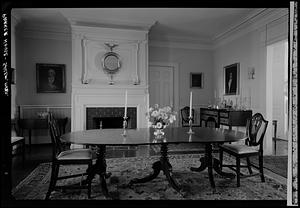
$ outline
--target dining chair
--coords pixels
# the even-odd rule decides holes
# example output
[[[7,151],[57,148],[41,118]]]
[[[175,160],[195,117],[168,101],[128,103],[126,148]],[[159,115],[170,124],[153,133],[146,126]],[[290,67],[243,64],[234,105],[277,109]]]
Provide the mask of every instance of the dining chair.
[[[91,181],[87,184],[83,185],[79,184],[80,185],[71,185],[57,186],[56,183],[59,179],[60,180],[77,177],[82,177],[87,174],[87,172],[76,174],[69,175],[65,176],[59,176],[59,169],[61,165],[79,165],[86,164],[89,169],[92,165],[92,151],[89,149],[66,149],[66,145],[63,144],[60,139],[61,134],[56,120],[51,113],[48,116],[48,122],[49,126],[52,145],[52,149],[53,153],[52,158],[52,164],[51,177],[49,186],[48,190],[46,194],[46,200],[50,198],[51,192],[57,189],[88,189],[88,199],[91,195]]]
[[[268,121],[264,119],[263,114],[257,113],[252,116],[252,118],[247,120],[246,129],[246,133],[247,137],[245,140],[245,144],[224,144],[219,146],[220,168],[224,167],[228,167],[236,172],[237,180],[237,187],[240,187],[240,178],[250,177],[253,176],[260,175],[262,183],[265,181],[263,170],[263,141],[268,124]],[[231,164],[227,165],[223,164],[223,151],[235,157],[236,161],[236,165]],[[254,156],[258,156],[259,165],[258,166],[251,163],[250,158]],[[241,168],[248,168],[249,174],[242,174],[240,171]],[[241,165],[240,162],[241,158],[246,158],[247,165]],[[253,173],[251,167],[253,167],[260,171],[258,173]]]
[[[189,125],[189,115],[190,107],[188,106],[186,106],[179,111],[181,111],[181,115],[182,127],[190,126]],[[194,119],[195,111],[196,110],[192,109],[192,123],[194,123]]]

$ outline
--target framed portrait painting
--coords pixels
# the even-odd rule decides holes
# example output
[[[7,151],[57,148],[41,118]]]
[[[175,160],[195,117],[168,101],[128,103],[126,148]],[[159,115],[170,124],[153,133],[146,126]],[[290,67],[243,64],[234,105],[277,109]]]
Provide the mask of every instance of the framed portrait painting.
[[[203,73],[190,73],[190,88],[203,88]]]
[[[36,79],[37,93],[65,93],[66,91],[66,84],[65,69],[65,65],[63,64],[49,64],[37,63],[36,66]]]
[[[239,63],[235,63],[224,67],[224,94],[227,95],[238,95],[239,93]]]

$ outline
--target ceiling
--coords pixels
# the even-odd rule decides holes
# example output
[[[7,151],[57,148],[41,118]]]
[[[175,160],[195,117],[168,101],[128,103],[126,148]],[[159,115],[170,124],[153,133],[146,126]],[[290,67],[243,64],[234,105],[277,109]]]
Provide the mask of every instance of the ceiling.
[[[70,24],[92,24],[101,26],[112,26],[131,27],[135,29],[150,29],[149,35],[150,39],[162,40],[166,39],[210,41],[231,28],[254,16],[265,9],[255,8],[45,8],[41,9],[35,8],[13,9],[13,13],[19,21],[25,24],[29,24],[52,25],[69,27]]]

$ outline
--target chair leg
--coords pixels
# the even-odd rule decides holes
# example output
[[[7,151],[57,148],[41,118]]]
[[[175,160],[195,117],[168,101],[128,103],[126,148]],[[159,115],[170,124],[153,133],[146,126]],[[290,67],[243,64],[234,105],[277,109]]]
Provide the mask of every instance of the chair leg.
[[[223,160],[223,151],[220,147],[219,151],[219,155],[220,165],[220,169],[222,172]]]
[[[264,182],[265,182],[265,180],[263,170],[263,155],[259,155],[259,169],[261,177],[261,181]]]
[[[254,173],[252,172],[250,158],[249,157],[245,158],[247,159],[247,166],[249,173],[250,174]]]
[[[238,156],[236,159],[236,167],[237,181],[237,187],[240,187],[240,159]]]
[[[53,191],[56,183],[58,174],[59,166],[58,164],[54,163],[52,163],[52,166],[51,177],[48,190],[46,196],[45,200],[48,200],[52,191]]]

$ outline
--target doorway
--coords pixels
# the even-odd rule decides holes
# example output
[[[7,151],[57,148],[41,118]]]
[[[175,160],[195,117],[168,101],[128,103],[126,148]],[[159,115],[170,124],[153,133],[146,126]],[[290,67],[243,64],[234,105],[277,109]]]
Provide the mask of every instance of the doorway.
[[[153,107],[157,103],[160,107],[169,106],[174,110],[178,112],[178,104],[179,100],[178,93],[179,93],[178,86],[178,68],[177,64],[171,63],[150,62],[149,67],[149,106]],[[177,121],[172,125],[178,125],[178,118]]]

